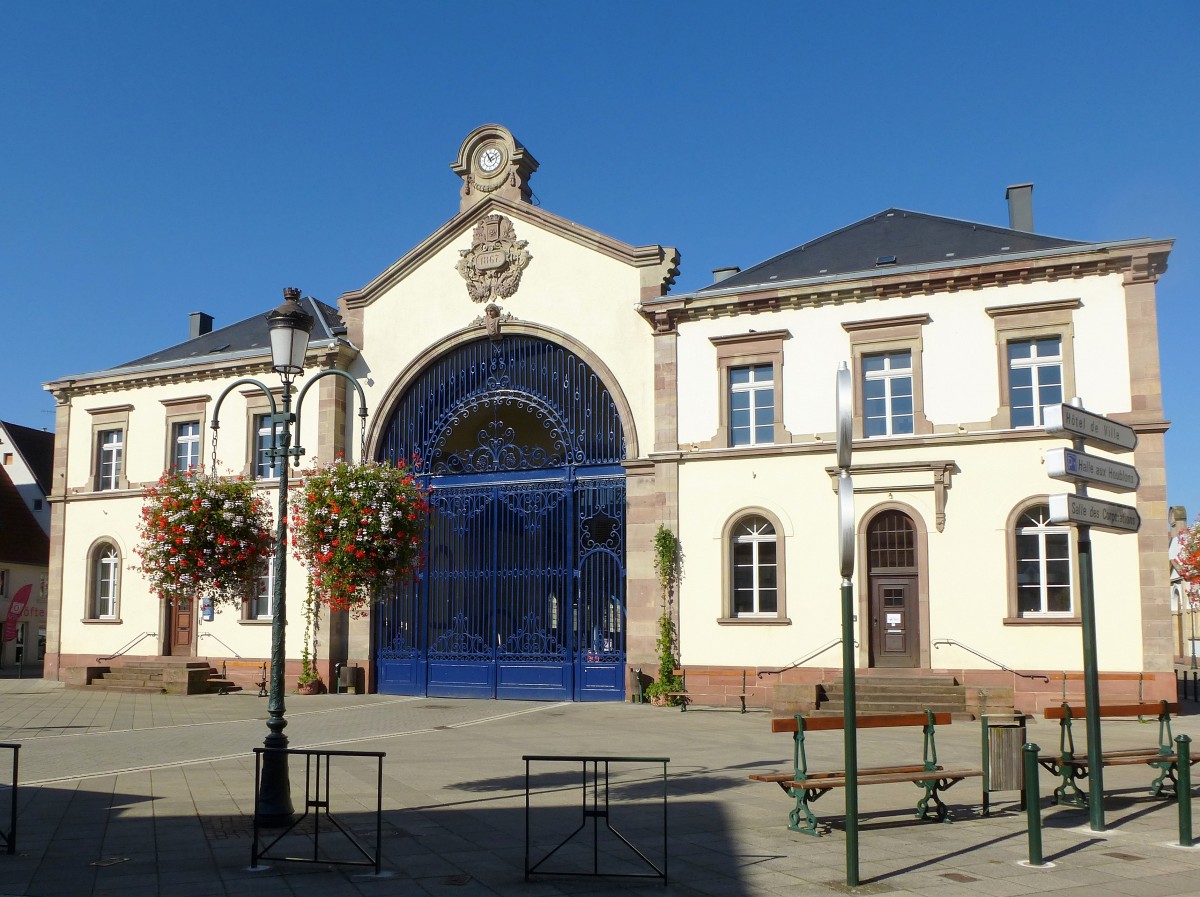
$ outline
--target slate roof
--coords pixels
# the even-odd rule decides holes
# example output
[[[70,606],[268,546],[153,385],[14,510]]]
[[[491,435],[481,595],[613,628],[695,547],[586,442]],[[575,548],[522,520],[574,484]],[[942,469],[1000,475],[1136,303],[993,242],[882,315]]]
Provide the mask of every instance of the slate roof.
[[[885,273],[890,268],[939,262],[952,263],[969,259],[1081,245],[1080,242],[900,209],[892,208],[815,239],[698,291],[702,293],[810,278],[819,278],[858,272]]]
[[[0,465],[0,563],[25,564],[35,566],[47,566],[49,559],[49,537],[34,517],[5,469]]]
[[[265,315],[273,309],[266,309],[260,314],[120,365],[116,369],[174,362],[193,362],[201,359],[257,349],[268,352],[270,348],[269,333]],[[316,319],[309,340],[328,340],[345,334],[346,328],[336,308],[309,297],[303,297],[299,304]]]
[[[13,444],[30,469],[44,494],[49,496],[52,482],[53,466],[54,433],[35,429],[4,421],[0,421]]]

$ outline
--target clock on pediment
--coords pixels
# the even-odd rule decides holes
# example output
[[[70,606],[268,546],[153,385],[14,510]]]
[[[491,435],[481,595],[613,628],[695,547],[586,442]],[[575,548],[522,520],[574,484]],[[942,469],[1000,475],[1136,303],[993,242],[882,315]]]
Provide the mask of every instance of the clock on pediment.
[[[530,202],[532,193],[528,185],[529,176],[539,167],[535,158],[502,126],[491,124],[476,128],[463,142],[457,160],[450,165],[463,180],[461,210],[466,210],[491,194],[519,202]]]

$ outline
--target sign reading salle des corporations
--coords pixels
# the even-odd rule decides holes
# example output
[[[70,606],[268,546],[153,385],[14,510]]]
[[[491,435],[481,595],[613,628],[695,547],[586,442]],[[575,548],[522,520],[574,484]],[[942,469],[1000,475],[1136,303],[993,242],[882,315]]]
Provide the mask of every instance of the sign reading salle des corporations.
[[[1141,523],[1140,516],[1136,509],[1120,504],[1072,494],[1058,494],[1049,496],[1049,513],[1051,521],[1057,523],[1073,523],[1121,533],[1138,532]]]

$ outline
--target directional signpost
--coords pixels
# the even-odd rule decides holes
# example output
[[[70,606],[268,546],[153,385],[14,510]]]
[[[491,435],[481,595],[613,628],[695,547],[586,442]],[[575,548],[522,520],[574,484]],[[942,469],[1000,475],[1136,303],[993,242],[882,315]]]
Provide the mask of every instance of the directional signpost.
[[[852,439],[853,405],[852,376],[844,361],[837,372],[836,391],[838,490],[839,562],[841,578],[841,592],[844,701],[843,706],[844,756],[846,813],[845,820],[847,887],[859,886],[857,768],[857,743],[853,595],[852,581],[855,541],[853,487],[850,474]]]
[[[1050,518],[1053,523],[1070,523],[1078,525],[1079,571],[1089,777],[1089,813],[1092,831],[1104,831],[1102,743],[1098,713],[1099,697],[1091,539],[1091,527],[1119,533],[1137,532],[1142,521],[1135,507],[1088,497],[1088,485],[1112,492],[1127,493],[1137,490],[1140,478],[1134,466],[1083,452],[1084,447],[1089,446],[1115,453],[1129,452],[1137,447],[1137,436],[1132,428],[1083,409],[1077,397],[1072,403],[1047,407],[1043,412],[1043,420],[1047,433],[1067,436],[1073,439],[1073,449],[1048,449],[1044,455],[1049,477],[1075,484],[1076,492],[1052,495],[1049,500]]]

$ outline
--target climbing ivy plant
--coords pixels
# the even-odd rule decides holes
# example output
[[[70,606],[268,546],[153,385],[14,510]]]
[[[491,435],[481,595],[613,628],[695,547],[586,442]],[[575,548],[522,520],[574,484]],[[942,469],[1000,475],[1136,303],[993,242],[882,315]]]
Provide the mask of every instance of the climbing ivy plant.
[[[672,610],[677,587],[682,574],[683,555],[678,537],[664,525],[659,525],[654,538],[654,567],[660,588],[661,610],[657,642],[659,665],[657,680],[647,687],[646,693],[654,702],[669,705],[677,705],[682,699],[678,696],[673,696],[668,693],[681,691],[683,687],[682,679],[674,673],[678,666],[678,654],[677,631]]]

